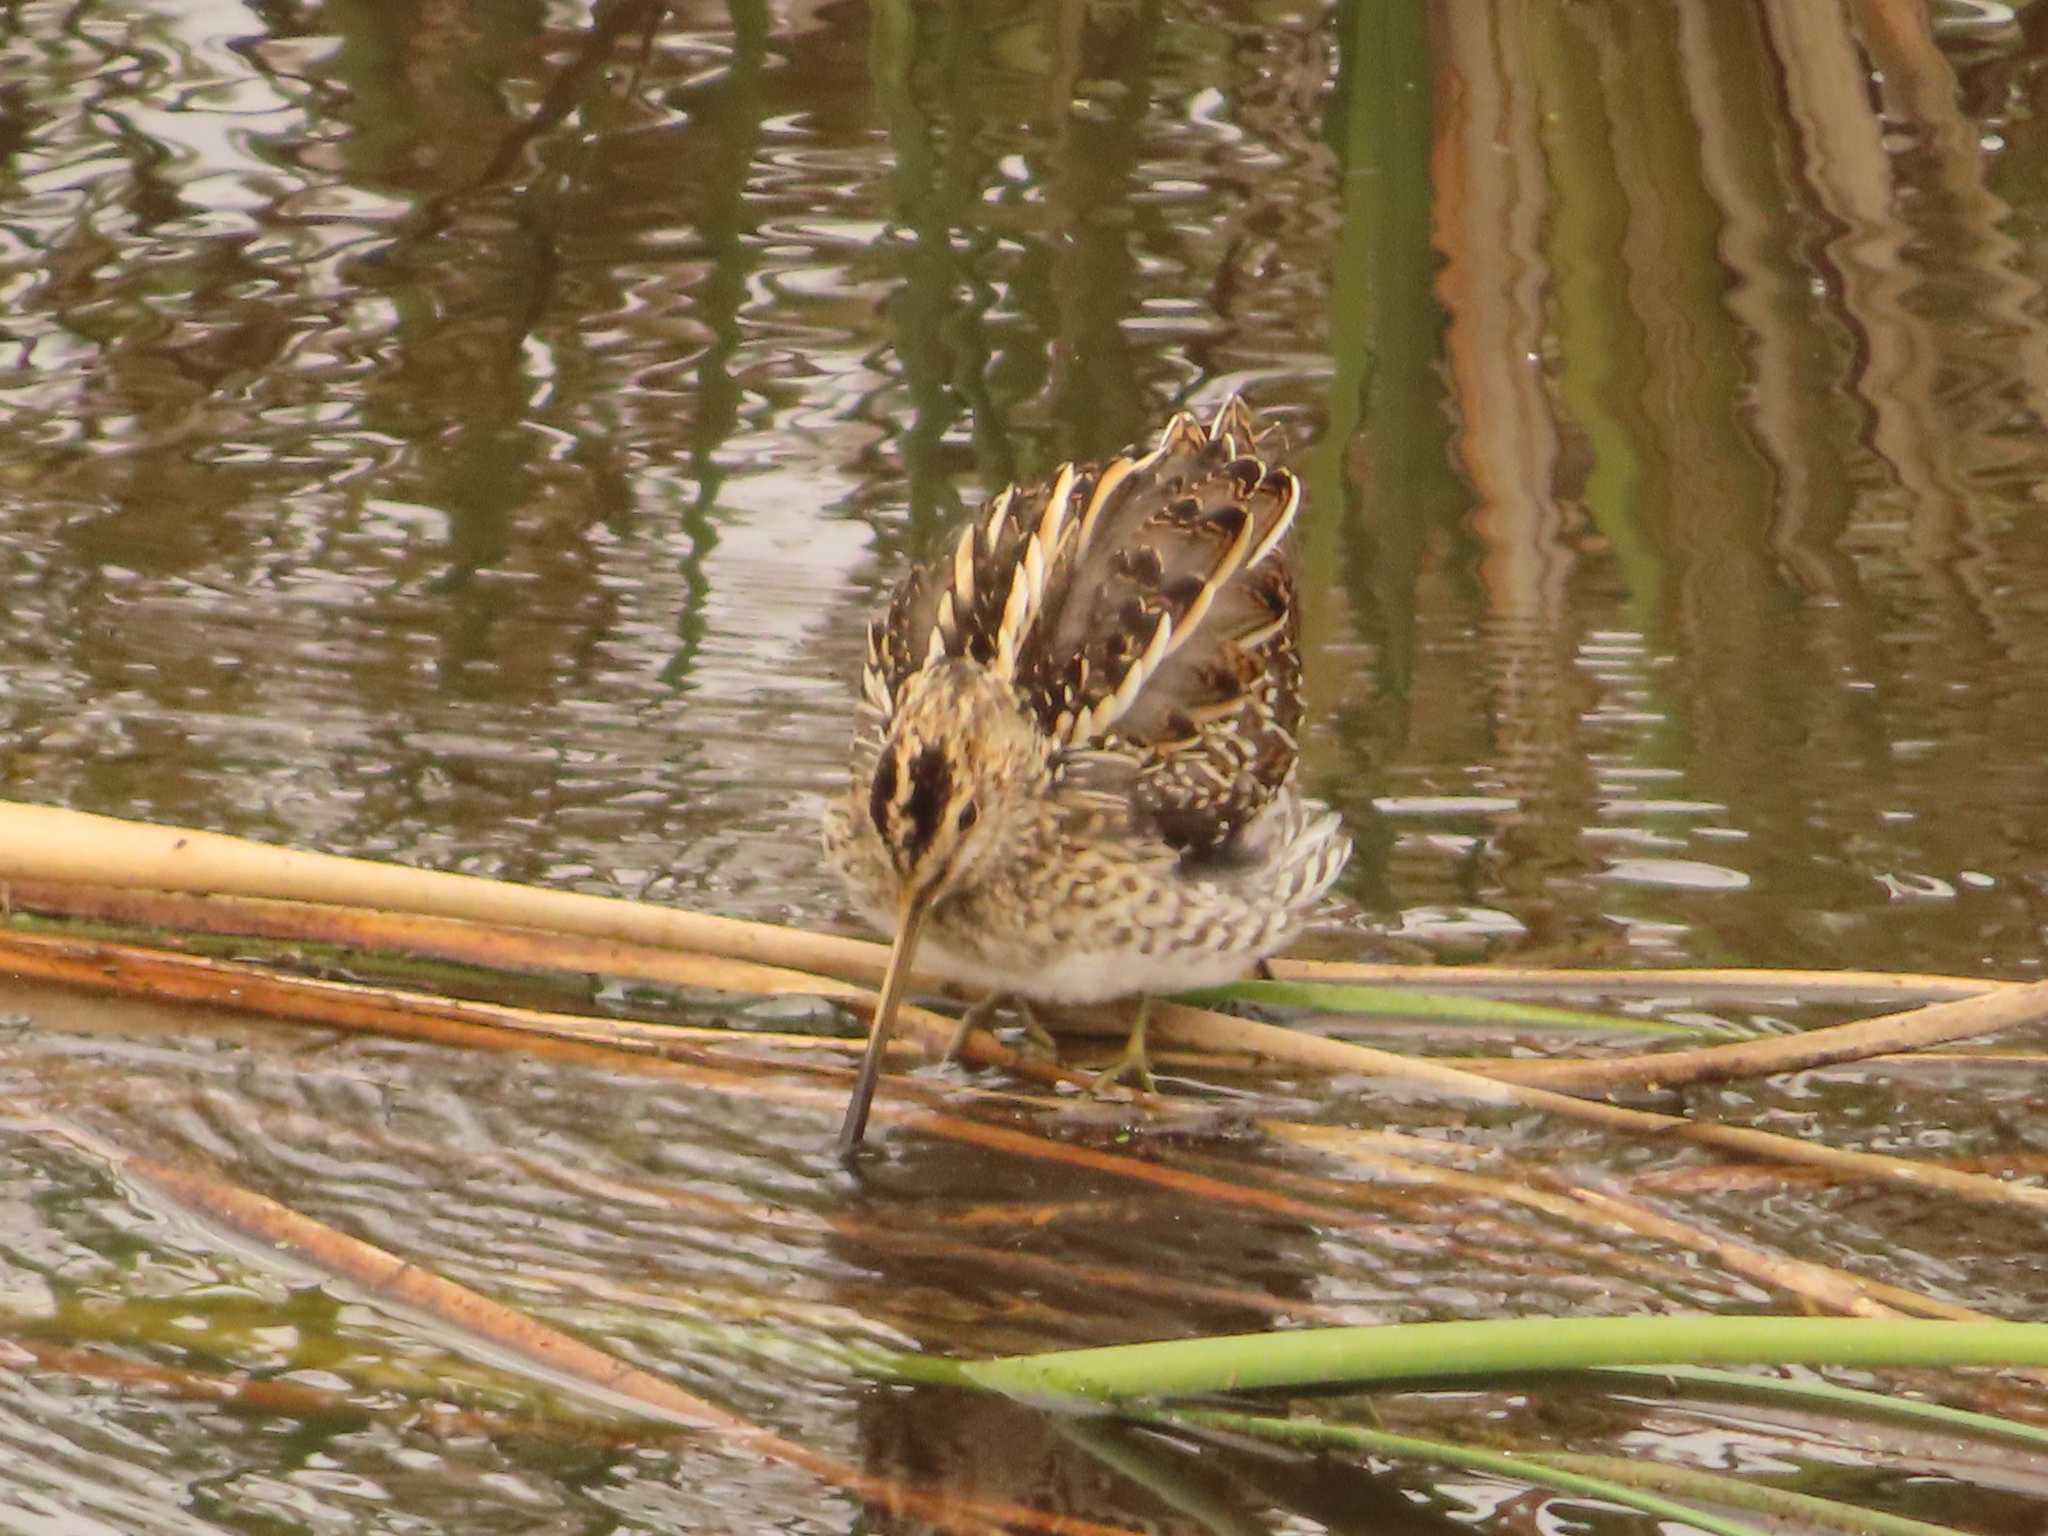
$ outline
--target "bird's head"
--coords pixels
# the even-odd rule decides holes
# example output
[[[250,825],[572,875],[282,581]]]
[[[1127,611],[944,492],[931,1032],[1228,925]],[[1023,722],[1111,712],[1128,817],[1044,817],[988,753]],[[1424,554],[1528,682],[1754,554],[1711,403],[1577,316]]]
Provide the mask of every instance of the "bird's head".
[[[879,1069],[926,915],[936,903],[985,879],[996,870],[1026,819],[1025,811],[1050,774],[1043,740],[1008,681],[970,661],[946,657],[922,669],[903,683],[867,787],[866,810],[896,872],[899,902],[894,940],[882,981],[869,1040],[838,1142],[842,1156],[850,1155],[862,1139]]]
[[[1015,829],[1023,803],[1043,783],[1047,770],[1044,745],[1009,683],[974,662],[948,658],[934,663],[906,680],[868,787],[867,811],[895,869],[905,902],[923,906],[976,882]]]

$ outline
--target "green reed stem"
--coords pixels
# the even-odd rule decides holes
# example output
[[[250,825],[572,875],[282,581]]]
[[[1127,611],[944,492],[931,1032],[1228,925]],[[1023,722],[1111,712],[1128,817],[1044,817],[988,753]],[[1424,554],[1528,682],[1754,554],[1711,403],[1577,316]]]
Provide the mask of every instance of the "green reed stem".
[[[1050,1352],[959,1364],[962,1383],[1012,1394],[1116,1401],[1244,1390],[1321,1388],[1346,1383],[1577,1369],[1668,1361],[1691,1364],[1747,1362],[1863,1367],[2048,1366],[2048,1324],[1897,1319],[1688,1316],[1522,1319],[1309,1329]]]
[[[1527,1028],[1590,1030],[1633,1033],[1661,1033],[1707,1038],[1716,1034],[1698,1026],[1556,1006],[1370,985],[1281,980],[1249,980],[1175,994],[1173,1000],[1198,1005],[1231,1002],[1306,1009],[1324,1013],[1345,1013]]]

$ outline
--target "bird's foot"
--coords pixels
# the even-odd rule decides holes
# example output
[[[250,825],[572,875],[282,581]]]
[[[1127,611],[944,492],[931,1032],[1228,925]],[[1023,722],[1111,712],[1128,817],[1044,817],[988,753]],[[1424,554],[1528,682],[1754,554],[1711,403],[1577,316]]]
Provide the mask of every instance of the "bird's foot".
[[[950,1062],[959,1056],[969,1034],[978,1028],[992,1029],[995,1016],[1004,1002],[1010,1003],[1021,1019],[1026,1040],[1055,1060],[1059,1057],[1055,1038],[1038,1022],[1026,999],[1012,994],[993,993],[974,1003],[963,1013],[942,1057],[942,1061]]]
[[[1147,1093],[1157,1093],[1157,1083],[1151,1068],[1145,1042],[1146,1029],[1151,1003],[1147,997],[1140,1003],[1137,1017],[1122,1052],[1106,1069],[1096,1075],[1091,1084],[1091,1092],[1102,1094],[1118,1083],[1128,1079]]]

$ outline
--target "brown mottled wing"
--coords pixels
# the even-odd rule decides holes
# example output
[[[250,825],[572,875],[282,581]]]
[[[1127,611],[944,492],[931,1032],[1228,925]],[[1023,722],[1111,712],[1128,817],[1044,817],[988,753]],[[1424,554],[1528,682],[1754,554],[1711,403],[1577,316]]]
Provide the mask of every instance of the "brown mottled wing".
[[[1016,684],[1057,740],[1070,749],[1104,748],[1135,764],[1134,804],[1173,846],[1197,850],[1221,845],[1272,797],[1294,770],[1301,710],[1295,595],[1287,538],[1301,497],[1293,474],[1261,461],[1251,414],[1233,397],[1208,426],[1177,416],[1153,451],[1079,472],[1058,552],[1031,631],[1017,653]]]
[[[1066,465],[1049,479],[1011,487],[987,502],[947,554],[909,573],[871,627],[856,752],[876,750],[904,681],[937,657],[975,660],[1011,682],[1047,734],[1102,791],[1122,795],[1176,847],[1202,850],[1222,843],[1262,807],[1293,771],[1301,707],[1293,582],[1286,541],[1301,497],[1297,479],[1257,457],[1260,433],[1243,403],[1233,396],[1206,426],[1184,414],[1173,418],[1155,447],[1098,465]]]
[[[937,656],[963,657],[1014,674],[1015,642],[1036,623],[1044,575],[1067,528],[1063,510],[1073,502],[1076,483],[1094,471],[1065,465],[1052,479],[1011,486],[986,502],[945,555],[911,571],[870,626],[864,700],[886,718],[904,681]]]

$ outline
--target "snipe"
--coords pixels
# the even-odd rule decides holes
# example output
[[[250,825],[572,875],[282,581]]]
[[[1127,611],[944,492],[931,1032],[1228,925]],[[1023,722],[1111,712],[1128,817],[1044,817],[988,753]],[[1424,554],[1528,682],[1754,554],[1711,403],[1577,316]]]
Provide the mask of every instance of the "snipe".
[[[1336,877],[1351,850],[1335,816],[1294,789],[1303,699],[1289,536],[1302,496],[1295,474],[1262,461],[1252,413],[1233,395],[1207,425],[1177,414],[1151,451],[1060,469],[1049,480],[1010,487],[989,501],[944,557],[911,571],[870,626],[848,793],[825,812],[825,848],[861,910],[895,938],[869,1043],[839,1141],[842,1154],[861,1142],[881,1058],[913,959],[945,979],[1038,1002],[1079,1003],[1220,983],[1240,976],[1289,939]],[[1143,1067],[1143,1008],[1124,1059]]]

